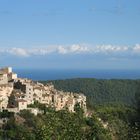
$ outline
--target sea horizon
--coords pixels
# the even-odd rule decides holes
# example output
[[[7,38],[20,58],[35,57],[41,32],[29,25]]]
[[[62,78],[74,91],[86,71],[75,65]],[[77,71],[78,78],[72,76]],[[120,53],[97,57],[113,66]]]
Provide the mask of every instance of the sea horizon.
[[[140,70],[131,70],[133,69],[126,70],[106,69],[102,70],[104,69],[85,70],[69,69],[14,69],[15,73],[19,74],[18,75],[18,77],[26,78],[34,80],[43,80],[41,81],[48,80],[62,80],[66,79],[81,78],[88,78],[105,79],[136,79],[140,79]]]

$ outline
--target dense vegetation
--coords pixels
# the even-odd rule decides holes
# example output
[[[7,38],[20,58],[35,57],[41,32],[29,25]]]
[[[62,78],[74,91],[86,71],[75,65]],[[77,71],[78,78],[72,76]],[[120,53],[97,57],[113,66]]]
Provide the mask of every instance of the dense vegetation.
[[[86,117],[84,116],[83,111],[78,104],[75,107],[76,113],[71,113],[66,110],[56,111],[52,108],[46,108],[44,105],[35,103],[34,107],[38,107],[41,110],[43,114],[39,114],[36,116],[28,111],[24,110],[19,113],[15,115],[12,113],[9,115],[8,111],[1,112],[1,118],[8,118],[8,121],[2,125],[0,132],[0,139],[3,140],[125,140],[140,140],[140,131],[139,108],[135,109],[119,106],[100,106],[97,108],[92,116]],[[106,124],[107,128],[102,126]],[[140,104],[140,102],[137,103]]]
[[[87,97],[87,99],[88,109],[93,110],[94,110],[94,114],[95,114],[100,118],[101,118],[104,123],[108,124],[108,128],[110,131],[112,135],[112,139],[123,140],[123,139],[130,140],[134,139],[135,140],[139,140],[140,138],[140,117],[139,119],[140,113],[140,80],[114,80],[116,79],[108,80],[86,79],[70,79],[68,80],[61,80],[51,81],[58,90],[61,90],[73,92],[84,93]]]
[[[42,110],[45,114],[40,114],[36,116],[25,110],[20,112],[18,115],[14,116],[10,116],[8,122],[4,125],[3,126],[1,130],[1,139],[4,140],[56,140],[106,140],[111,140],[111,136],[109,132],[109,130],[104,129],[100,122],[98,120],[96,116],[85,118],[83,114],[83,111],[78,104],[75,108],[76,113],[69,113],[67,110],[55,111],[51,108],[45,108]]]

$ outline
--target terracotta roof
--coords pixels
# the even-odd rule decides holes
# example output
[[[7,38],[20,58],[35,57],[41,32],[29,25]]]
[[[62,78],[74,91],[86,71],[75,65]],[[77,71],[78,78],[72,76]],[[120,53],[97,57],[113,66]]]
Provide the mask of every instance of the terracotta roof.
[[[42,97],[49,97],[51,95],[46,94],[42,94]]]
[[[23,99],[19,99],[18,102],[27,102],[27,101]]]
[[[20,97],[24,95],[18,94],[14,94],[15,97]]]
[[[73,99],[72,98],[68,98],[67,104],[73,104]]]
[[[44,87],[34,87],[34,91],[36,89],[40,90],[44,90]]]
[[[0,71],[0,74],[8,74],[6,72],[2,71]]]

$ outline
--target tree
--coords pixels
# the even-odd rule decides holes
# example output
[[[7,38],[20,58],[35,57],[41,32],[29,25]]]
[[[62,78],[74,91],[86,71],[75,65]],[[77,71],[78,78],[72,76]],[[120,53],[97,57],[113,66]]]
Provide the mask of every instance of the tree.
[[[87,125],[90,126],[90,130],[87,132],[87,136],[86,136],[88,140],[94,140],[92,139],[99,140],[111,140],[111,136],[109,130],[103,128],[102,124],[99,122],[96,115],[94,115],[90,118],[87,118],[86,121]]]
[[[136,107],[139,114],[140,114],[140,84],[137,88],[136,95],[135,93],[136,103]],[[140,121],[140,120],[139,119],[139,121]]]
[[[76,103],[74,107],[74,110],[79,117],[82,118],[84,113],[84,112],[79,103]]]

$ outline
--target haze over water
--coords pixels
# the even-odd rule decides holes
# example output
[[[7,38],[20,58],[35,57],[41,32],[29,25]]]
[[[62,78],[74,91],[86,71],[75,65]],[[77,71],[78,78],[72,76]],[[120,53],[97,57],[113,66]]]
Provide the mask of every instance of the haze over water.
[[[38,69],[40,70],[34,69],[36,70],[30,69],[27,70],[23,69],[15,69],[17,70],[13,70],[17,73],[19,77],[30,78],[28,79],[39,80],[56,80],[63,79],[80,78],[89,78],[106,79],[140,79],[140,70],[52,70]]]

